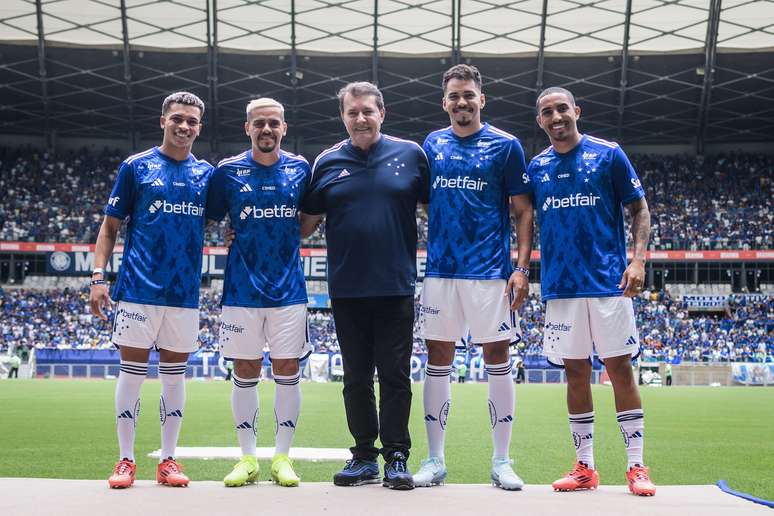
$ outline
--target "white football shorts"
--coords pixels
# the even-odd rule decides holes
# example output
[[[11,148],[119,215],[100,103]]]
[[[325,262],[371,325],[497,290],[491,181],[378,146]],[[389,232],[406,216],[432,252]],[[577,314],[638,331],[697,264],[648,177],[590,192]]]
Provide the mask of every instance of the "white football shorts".
[[[306,304],[295,304],[281,307],[257,308],[226,306],[222,307],[219,341],[221,355],[227,358],[251,360],[262,358],[264,349],[268,346],[271,359],[303,359],[312,351],[308,340]]]
[[[595,350],[600,359],[629,355],[635,358],[640,352],[639,337],[635,322],[633,306],[631,298],[620,296],[562,299],[554,299],[547,301],[544,330],[543,353],[552,365],[563,366],[563,359],[591,359]]]
[[[161,306],[118,301],[116,308],[111,341],[114,345],[145,349],[157,348],[180,353],[189,353],[198,351],[199,309]]]
[[[480,280],[441,278],[430,277],[424,279],[420,300],[419,315],[420,334],[424,339],[451,342],[455,342],[469,333],[473,344],[482,344],[507,340],[515,344],[521,337],[518,314],[510,310],[511,297],[504,296],[506,279]]]

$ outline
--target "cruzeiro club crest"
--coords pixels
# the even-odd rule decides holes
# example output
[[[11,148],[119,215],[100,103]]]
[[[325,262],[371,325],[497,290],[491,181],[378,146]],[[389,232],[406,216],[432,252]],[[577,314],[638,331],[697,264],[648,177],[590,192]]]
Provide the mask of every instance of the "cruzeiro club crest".
[[[572,432],[572,436],[574,444],[576,450],[580,447],[581,441],[581,436],[580,434],[576,432]]]
[[[497,414],[496,409],[492,401],[490,400],[489,399],[488,406],[489,404],[489,408],[490,422],[491,428],[495,427],[497,423]]]
[[[51,267],[57,272],[61,272],[67,270],[70,266],[71,262],[71,258],[67,253],[58,251],[51,254],[49,259]]]

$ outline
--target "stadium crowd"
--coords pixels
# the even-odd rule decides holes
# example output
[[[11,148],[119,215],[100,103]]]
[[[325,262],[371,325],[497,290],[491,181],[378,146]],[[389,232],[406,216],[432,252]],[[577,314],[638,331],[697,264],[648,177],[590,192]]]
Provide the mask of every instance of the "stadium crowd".
[[[645,361],[740,362],[774,362],[774,295],[730,296],[725,314],[690,312],[684,303],[673,298],[666,292],[646,292],[635,299],[635,307]],[[110,348],[111,321],[104,322],[91,316],[87,309],[88,290],[66,288],[54,290],[0,289],[0,334],[2,341],[0,353],[10,348],[47,347],[89,349]],[[522,331],[524,338],[516,347],[521,357],[541,356],[544,307],[536,294],[529,297],[522,311]],[[199,338],[203,348],[216,349],[220,307],[220,292],[209,291],[202,294]],[[316,352],[338,351],[332,314],[326,310],[311,310],[309,317],[310,340]],[[415,336],[414,353],[425,353],[422,340]]]
[[[652,216],[651,246],[655,249],[774,249],[774,215],[769,206],[774,193],[774,157],[762,155],[737,153],[704,159],[685,156],[633,156],[632,160],[646,190]],[[93,243],[102,218],[103,209],[115,179],[116,170],[122,159],[117,152],[104,151],[97,155],[83,151],[55,155],[24,148],[14,149],[0,148],[0,191],[7,192],[0,200],[0,241],[19,241]],[[205,238],[208,245],[222,245],[223,227],[209,229]],[[425,244],[427,232],[426,217],[420,209],[418,213],[420,246]],[[323,231],[317,231],[304,245],[324,246]]]

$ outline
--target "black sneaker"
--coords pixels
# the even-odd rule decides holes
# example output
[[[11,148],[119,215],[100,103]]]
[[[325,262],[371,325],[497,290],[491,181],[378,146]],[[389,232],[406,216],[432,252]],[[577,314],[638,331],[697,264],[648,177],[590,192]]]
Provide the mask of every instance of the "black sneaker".
[[[379,467],[376,461],[370,461],[353,458],[347,461],[343,469],[334,475],[333,483],[337,486],[357,486],[365,484],[379,483]]]
[[[407,459],[402,453],[396,452],[384,466],[384,476],[382,481],[382,485],[391,489],[402,490],[410,490],[414,489],[414,485],[413,478],[407,467]]]

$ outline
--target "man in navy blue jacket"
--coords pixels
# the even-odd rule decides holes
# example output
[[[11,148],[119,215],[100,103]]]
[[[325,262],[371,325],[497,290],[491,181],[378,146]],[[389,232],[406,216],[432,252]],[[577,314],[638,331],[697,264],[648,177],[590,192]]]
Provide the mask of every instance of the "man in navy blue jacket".
[[[334,478],[335,485],[351,486],[380,481],[377,458],[380,451],[385,460],[384,486],[396,489],[413,489],[413,481],[406,464],[411,443],[408,427],[411,400],[410,373],[416,275],[416,206],[428,200],[428,163],[424,151],[417,143],[382,134],[380,130],[385,114],[382,93],[368,82],[349,83],[339,92],[340,110],[349,138],[322,152],[313,165],[311,184],[304,202],[302,226],[317,225],[324,213],[328,255],[328,282],[335,324],[344,364],[344,399],[349,429],[356,443],[351,449],[353,457]],[[379,412],[376,407],[373,382],[374,368],[378,373],[380,389]],[[378,436],[382,445],[381,451],[374,445]]]

